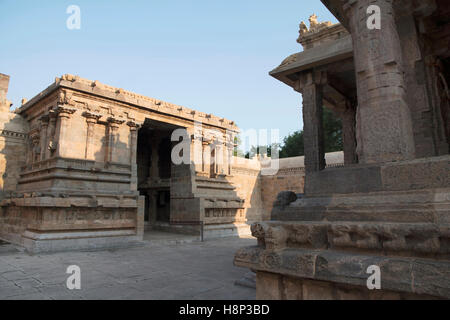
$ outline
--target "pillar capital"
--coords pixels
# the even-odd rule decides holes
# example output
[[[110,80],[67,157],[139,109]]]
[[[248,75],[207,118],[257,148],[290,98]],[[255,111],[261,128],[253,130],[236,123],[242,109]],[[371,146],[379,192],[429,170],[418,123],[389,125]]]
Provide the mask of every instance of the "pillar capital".
[[[59,117],[69,117],[76,112],[76,109],[68,107],[69,106],[63,105],[58,105],[54,110],[58,116]]]
[[[325,71],[310,71],[302,73],[301,73],[299,78],[295,84],[294,89],[299,92],[302,93],[306,87],[313,85],[317,85],[322,86],[326,84],[327,84],[328,80],[327,72]]]
[[[84,111],[86,112],[83,112],[82,116],[85,117],[87,122],[97,122],[102,116],[102,115],[92,112],[88,111]]]
[[[49,114],[45,114],[43,115],[42,115],[39,119],[41,123],[41,125],[46,126],[49,124],[50,118]]]
[[[129,126],[131,131],[137,131],[140,127],[140,125],[133,121],[128,121],[126,124]]]
[[[113,129],[117,129],[119,126],[125,122],[125,120],[119,119],[113,117],[109,117],[107,120],[108,126]]]

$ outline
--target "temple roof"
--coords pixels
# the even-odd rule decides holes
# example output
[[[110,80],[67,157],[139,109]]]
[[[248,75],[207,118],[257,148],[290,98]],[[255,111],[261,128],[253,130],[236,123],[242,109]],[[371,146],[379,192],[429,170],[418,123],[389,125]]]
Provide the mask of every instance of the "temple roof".
[[[59,78],[57,77],[51,85],[17,109],[15,112],[19,114],[23,113],[39,101],[60,87],[67,88],[82,92],[87,93],[147,109],[150,109],[162,113],[184,118],[189,120],[196,121],[231,130],[238,131],[238,127],[236,126],[235,122],[227,119],[218,117],[214,115],[201,112],[185,107],[135,93],[119,88],[114,87],[101,83],[69,74],[65,74]]]

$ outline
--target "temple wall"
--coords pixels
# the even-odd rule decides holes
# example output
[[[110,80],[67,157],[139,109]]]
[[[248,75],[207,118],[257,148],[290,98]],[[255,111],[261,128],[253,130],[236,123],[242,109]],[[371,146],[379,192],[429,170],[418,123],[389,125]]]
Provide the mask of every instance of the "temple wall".
[[[283,159],[279,159],[279,169],[276,175],[263,175],[261,178],[261,190],[263,205],[265,209],[269,214],[269,218],[273,212],[273,209],[279,193],[285,191],[289,191],[298,194],[304,193],[305,175],[304,156],[299,157],[295,157]],[[333,167],[343,165],[344,161],[343,156],[344,158],[343,152],[328,153],[325,156],[327,167]]]
[[[261,190],[264,207],[269,214],[271,213],[275,202],[279,193],[283,191],[290,191],[299,194],[304,193],[304,178],[305,174],[304,167],[304,157],[292,157],[294,158],[280,159],[279,162],[279,170],[276,175],[262,176],[262,186]]]
[[[233,157],[232,176],[228,179],[232,185],[236,187],[236,195],[244,200],[244,209],[247,221],[251,222],[256,221],[267,220],[269,217],[266,209],[262,200],[262,195],[261,191],[262,187],[262,180],[260,174],[260,165],[259,161],[252,159],[248,159]]]
[[[9,77],[0,73],[0,200],[4,198],[5,194],[16,190],[18,180],[21,168],[25,164],[26,146],[26,134],[28,131],[28,124],[22,117],[14,113],[10,112],[10,103],[6,98],[9,82]]]

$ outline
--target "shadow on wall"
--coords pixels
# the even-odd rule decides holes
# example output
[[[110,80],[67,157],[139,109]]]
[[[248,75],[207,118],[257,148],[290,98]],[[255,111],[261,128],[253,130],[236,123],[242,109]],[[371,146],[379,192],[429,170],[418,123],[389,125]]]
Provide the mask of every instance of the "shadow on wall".
[[[262,199],[265,209],[269,212],[267,220],[277,220],[281,219],[280,214],[283,214],[285,208],[298,199],[304,197],[305,177],[304,156],[296,157],[281,159],[279,159],[279,171],[274,175],[261,176],[261,189]],[[338,167],[344,165],[344,152],[333,152],[325,155],[326,159],[327,167]]]
[[[0,201],[12,197],[17,189],[17,185],[22,166],[26,164],[27,140],[28,142],[27,134],[29,130],[27,122],[21,116],[10,111],[11,103],[5,99],[8,88],[9,81],[9,77],[0,73]],[[15,226],[9,222],[20,217],[9,217],[4,207],[0,206],[0,239],[15,241],[6,235]]]
[[[25,120],[19,115],[9,111],[9,102],[3,101],[3,105],[0,106],[0,201],[9,196],[16,191],[21,169],[26,163],[27,146],[28,140],[27,134],[29,130],[27,121]]]

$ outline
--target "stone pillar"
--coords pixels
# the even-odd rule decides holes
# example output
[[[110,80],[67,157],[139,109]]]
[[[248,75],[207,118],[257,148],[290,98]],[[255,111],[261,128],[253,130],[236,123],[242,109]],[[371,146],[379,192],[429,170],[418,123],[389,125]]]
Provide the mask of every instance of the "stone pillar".
[[[324,169],[326,165],[325,161],[323,129],[323,86],[326,82],[326,73],[322,72],[308,72],[301,75],[296,85],[295,90],[301,92],[303,97],[304,146],[305,156],[305,169],[306,173],[319,171]]]
[[[98,120],[98,119],[102,116],[97,114],[89,112],[84,112],[83,115],[86,119],[87,127],[86,139],[85,154],[85,159],[91,160],[95,159],[93,140],[95,132],[95,126]]]
[[[114,158],[115,149],[117,138],[117,132],[120,124],[124,123],[124,120],[119,120],[111,117],[107,119],[108,124],[107,129],[107,139],[106,162],[110,162],[109,163],[113,162]]]
[[[160,143],[158,136],[154,135],[151,139],[151,158],[150,175],[150,179],[158,179],[159,177],[159,141]]]
[[[39,131],[35,130],[31,135],[31,147],[32,145],[31,152],[31,163],[34,163],[39,161],[40,159],[40,152],[41,154],[40,147],[40,135]]]
[[[353,40],[358,99],[357,120],[357,153],[361,163],[375,163],[409,159],[414,158],[415,154],[411,116],[405,97],[405,84],[403,70],[402,52],[393,9],[393,0],[345,0],[344,5],[344,10],[349,20],[349,26]],[[381,29],[370,30],[367,26],[368,17],[367,8],[371,5],[378,5],[381,10]]]
[[[47,141],[48,137],[48,130],[49,122],[50,118],[49,115],[43,115],[40,119],[41,123],[40,138],[40,161],[44,161],[46,158]]]
[[[70,145],[68,142],[70,139],[68,132],[69,131],[70,119],[71,115],[77,110],[69,108],[62,106],[57,106],[56,110],[58,117],[55,135],[58,142],[56,152],[56,157],[63,157],[67,156]]]
[[[202,139],[201,135],[198,135],[194,133],[191,137],[191,144],[190,149],[191,161],[194,165],[195,171],[197,173],[201,173],[203,169],[203,154]]]
[[[208,168],[209,170],[210,160],[211,160],[210,153],[210,147],[208,139],[207,141],[203,136],[202,141],[202,172],[209,175]]]
[[[237,145],[236,146],[234,142],[234,138],[235,138],[233,134],[227,134],[227,138],[226,136],[227,142],[226,146],[227,152],[227,174],[230,175],[232,174],[232,170],[233,160],[234,149]]]
[[[126,124],[129,126],[130,130],[130,146],[129,144],[130,151],[130,155],[131,177],[131,185],[130,187],[133,191],[137,190],[137,183],[138,185],[137,178],[137,132],[139,125],[132,121],[130,121]]]
[[[355,164],[359,162],[358,161],[356,150],[357,147],[356,142],[356,109],[354,105],[348,101],[346,101],[346,105],[344,106],[343,110],[340,115],[342,122],[342,134],[344,154],[344,161],[345,165]]]
[[[45,152],[45,159],[50,159],[52,156],[52,152],[55,151],[56,146],[55,137],[56,125],[57,119],[57,115],[55,111],[51,110],[49,113],[49,124],[47,128],[47,132],[46,137],[47,135],[47,140],[45,148],[42,152]]]

